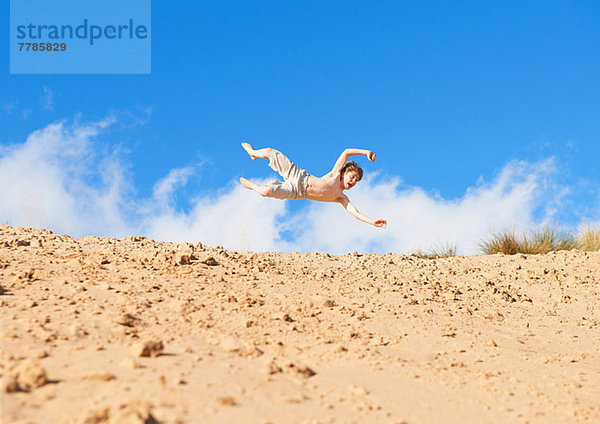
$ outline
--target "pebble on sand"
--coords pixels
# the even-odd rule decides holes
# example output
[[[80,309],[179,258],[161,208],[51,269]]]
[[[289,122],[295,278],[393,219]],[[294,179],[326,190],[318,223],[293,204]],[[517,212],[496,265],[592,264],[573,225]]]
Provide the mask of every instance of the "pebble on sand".
[[[229,396],[223,396],[218,398],[217,399],[218,403],[224,406],[236,406],[239,404],[238,403],[233,397]]]
[[[304,378],[308,378],[316,375],[316,372],[307,366],[302,364],[292,362],[288,362],[283,365],[283,370],[287,373],[304,377]]]
[[[120,406],[113,420],[111,420],[111,424],[159,424],[159,422],[152,414],[152,405],[146,402],[131,402],[133,403],[124,404]]]
[[[135,360],[131,358],[125,358],[124,360],[120,362],[119,366],[122,368],[129,369],[136,369],[141,368],[141,365]]]
[[[86,412],[82,417],[79,422],[81,424],[99,424],[108,422],[110,415],[110,408],[106,407],[96,409],[92,409]]]
[[[140,320],[134,316],[128,313],[126,313],[120,317],[117,322],[119,324],[128,327],[134,327]]]
[[[133,356],[138,357],[155,357],[160,355],[163,353],[164,347],[163,342],[159,340],[149,340],[147,341],[143,341],[135,344],[129,349],[129,353]]]
[[[14,370],[14,374],[8,378],[3,388],[6,392],[10,393],[20,391],[24,391],[28,392],[44,385],[48,382],[48,380],[45,369],[37,362],[30,359],[26,359],[19,364]]]

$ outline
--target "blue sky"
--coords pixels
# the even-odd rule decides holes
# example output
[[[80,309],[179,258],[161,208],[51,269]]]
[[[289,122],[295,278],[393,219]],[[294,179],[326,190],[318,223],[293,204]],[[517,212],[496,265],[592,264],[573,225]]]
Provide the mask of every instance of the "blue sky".
[[[200,199],[212,199],[213,205],[230,192],[238,176],[258,179],[274,176],[265,163],[251,162],[238,144],[246,140],[258,147],[273,146],[287,154],[300,166],[317,175],[326,174],[345,147],[370,148],[378,154],[375,164],[359,158],[367,173],[377,177],[362,188],[397,181],[388,194],[398,201],[418,192],[431,199],[433,207],[463,204],[468,193],[497,182],[508,168],[520,183],[535,174],[537,194],[519,204],[527,218],[522,220],[517,210],[503,221],[477,227],[481,231],[504,226],[525,226],[547,220],[573,228],[583,222],[600,220],[600,2],[290,2],[152,2],[152,73],[148,75],[9,75],[8,27],[0,27],[3,58],[0,80],[0,144],[5,164],[34,132],[59,121],[71,128],[112,118],[111,124],[89,140],[95,159],[88,164],[94,170],[68,178],[82,178],[91,190],[101,188],[101,158],[112,157],[126,181],[120,204],[151,202],[158,183],[177,169],[187,169],[167,200],[171,216],[191,216]],[[276,241],[263,248],[311,250],[310,243],[292,245],[303,237],[285,225],[318,212],[306,201],[284,202],[285,207],[260,198],[275,211],[270,225]],[[144,232],[168,240],[170,232],[155,232],[125,225],[113,231],[109,225],[71,228],[48,219],[29,220],[15,209],[3,212],[14,225],[40,225],[77,234]],[[392,212],[367,196],[359,209],[377,218]],[[431,223],[417,221],[395,226],[400,234],[422,224],[424,243],[436,242],[435,234],[427,235]],[[375,250],[382,230],[373,229],[363,250]],[[349,231],[365,231],[359,221],[345,221]],[[460,227],[443,237],[462,240]],[[132,212],[120,211],[120,220],[132,222]],[[402,250],[416,244],[415,240],[399,242]],[[1,10],[3,22],[8,22],[8,3]],[[317,249],[346,250],[326,243]],[[218,243],[219,235],[199,233]],[[386,207],[399,208],[403,204],[391,203]],[[499,197],[497,208],[507,200]],[[392,241],[384,248],[395,249]]]

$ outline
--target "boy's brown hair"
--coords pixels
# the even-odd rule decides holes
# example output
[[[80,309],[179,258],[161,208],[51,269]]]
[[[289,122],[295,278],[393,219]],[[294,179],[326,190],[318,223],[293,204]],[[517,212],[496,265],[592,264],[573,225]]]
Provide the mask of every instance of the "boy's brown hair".
[[[361,180],[363,175],[363,171],[361,167],[357,165],[357,163],[353,161],[347,161],[341,170],[340,175],[340,180],[342,180],[345,172],[354,171],[358,174],[358,181],[360,181]]]

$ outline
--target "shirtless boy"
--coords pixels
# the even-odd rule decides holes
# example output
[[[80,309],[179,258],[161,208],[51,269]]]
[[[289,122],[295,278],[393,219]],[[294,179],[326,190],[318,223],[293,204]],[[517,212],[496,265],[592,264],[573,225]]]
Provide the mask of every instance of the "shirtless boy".
[[[350,189],[362,178],[363,170],[353,161],[346,162],[349,156],[365,154],[372,163],[376,156],[372,151],[360,149],[348,149],[344,150],[329,173],[321,177],[317,177],[309,174],[304,170],[299,168],[280,152],[271,148],[266,148],[255,150],[249,143],[241,143],[243,147],[254,161],[258,158],[269,159],[269,166],[283,177],[284,181],[274,181],[264,186],[260,186],[240,176],[240,183],[246,188],[254,190],[264,197],[271,197],[281,199],[307,199],[325,202],[339,202],[352,215],[362,221],[381,228],[385,228],[387,224],[386,220],[380,219],[375,220],[359,212],[342,191]]]

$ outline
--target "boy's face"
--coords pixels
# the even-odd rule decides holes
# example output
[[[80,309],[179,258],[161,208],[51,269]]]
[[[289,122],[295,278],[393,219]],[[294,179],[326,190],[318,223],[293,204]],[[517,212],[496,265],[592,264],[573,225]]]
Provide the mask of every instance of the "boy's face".
[[[343,186],[345,190],[351,189],[359,180],[358,172],[354,171],[349,171],[344,173],[343,178]]]

